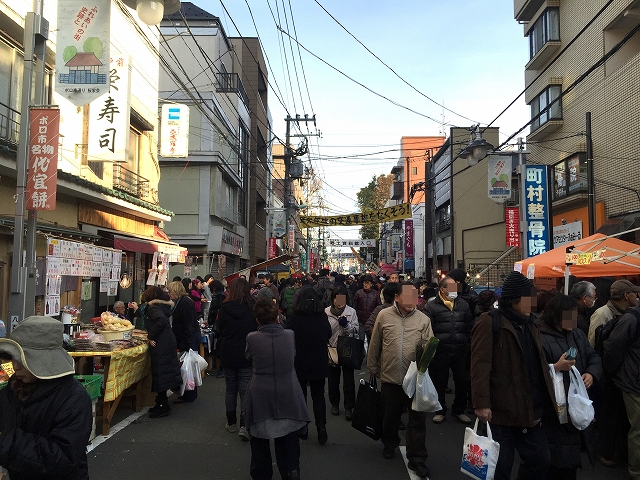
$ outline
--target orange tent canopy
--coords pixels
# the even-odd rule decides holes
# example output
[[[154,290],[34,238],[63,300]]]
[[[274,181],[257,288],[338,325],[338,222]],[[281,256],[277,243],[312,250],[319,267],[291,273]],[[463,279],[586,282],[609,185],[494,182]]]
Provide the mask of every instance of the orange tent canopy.
[[[574,264],[569,266],[570,274],[578,278],[609,276],[625,276],[640,275],[640,246],[601,234],[595,234],[572,243],[566,244],[544,253],[515,263],[514,269],[519,269],[519,265],[522,265],[521,273],[526,276],[530,265],[534,266],[533,278],[558,277],[563,277],[565,272],[566,247],[573,246],[572,253],[589,253],[605,248],[603,259],[599,261],[593,261],[586,265],[580,265]]]

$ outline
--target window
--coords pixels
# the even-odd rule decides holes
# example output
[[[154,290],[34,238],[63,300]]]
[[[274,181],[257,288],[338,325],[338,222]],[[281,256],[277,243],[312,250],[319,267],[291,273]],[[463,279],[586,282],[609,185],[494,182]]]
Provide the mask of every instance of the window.
[[[411,167],[411,174],[413,175],[417,175],[417,167]]]
[[[530,43],[530,58],[533,58],[542,48],[549,41],[560,41],[559,28],[559,7],[546,9],[535,22],[528,34]]]
[[[577,153],[553,166],[554,178],[553,199],[558,200],[579,193],[587,192],[587,165],[585,153]]]
[[[560,96],[562,89],[561,85],[551,85],[538,95],[538,96],[534,98],[530,105],[531,109],[531,117],[533,120],[531,124],[531,131],[533,132],[541,126],[545,124],[550,120],[558,119],[562,119],[562,104]]]

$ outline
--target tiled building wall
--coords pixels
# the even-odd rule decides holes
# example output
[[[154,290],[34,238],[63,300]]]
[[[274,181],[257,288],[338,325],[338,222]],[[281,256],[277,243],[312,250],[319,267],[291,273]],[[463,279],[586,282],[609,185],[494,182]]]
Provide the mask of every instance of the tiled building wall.
[[[640,209],[640,198],[636,192],[640,187],[640,176],[636,174],[640,165],[640,50],[637,46],[640,32],[631,41],[624,53],[629,59],[616,70],[612,72],[613,61],[599,67],[562,99],[563,125],[558,129],[543,136],[528,144],[530,163],[553,164],[577,152],[584,152],[586,143],[585,130],[585,112],[592,112],[592,130],[596,202],[605,201],[607,217]],[[563,92],[581,75],[596,63],[612,45],[605,45],[605,29],[633,3],[628,0],[614,2],[548,70],[527,89],[526,98],[527,104],[548,85],[561,78]],[[580,0],[563,0],[560,4],[560,36],[563,49],[605,4],[605,0],[594,0],[587,2]],[[541,71],[535,70],[525,71],[525,81],[528,86]]]

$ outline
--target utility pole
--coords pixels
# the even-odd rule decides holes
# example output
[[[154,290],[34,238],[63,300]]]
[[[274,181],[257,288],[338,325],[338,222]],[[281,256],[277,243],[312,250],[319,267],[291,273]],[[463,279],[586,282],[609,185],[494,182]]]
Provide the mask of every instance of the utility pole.
[[[519,159],[517,171],[520,176],[520,219],[521,241],[521,258],[524,259],[528,258],[527,241],[527,229],[528,227],[525,208],[526,208],[526,191],[525,187],[526,175],[526,158],[524,155],[524,146],[522,137],[518,137],[517,141],[518,145],[518,155]]]
[[[591,112],[586,112],[586,145],[587,179],[588,199],[589,235],[595,234],[596,225],[595,212],[595,187],[593,163],[592,141],[591,124]]]
[[[24,42],[24,67],[23,71],[19,144],[17,152],[16,169],[17,177],[15,201],[15,218],[9,302],[9,321],[7,326],[9,333],[19,321],[34,314],[36,262],[35,240],[36,234],[37,211],[28,211],[26,255],[23,259],[26,203],[26,188],[28,172],[30,115],[29,109],[32,105],[31,88],[35,72],[35,96],[33,104],[42,105],[44,101],[44,81],[46,45],[49,29],[48,21],[42,17],[43,7],[43,0],[33,0],[33,12],[28,12],[25,19]]]
[[[284,163],[285,169],[284,178],[284,202],[286,221],[286,236],[288,243],[288,249],[290,253],[294,253],[294,246],[290,241],[289,228],[290,230],[290,218],[293,213],[293,195],[291,189],[291,178],[290,173],[292,158],[303,155],[307,152],[294,151],[290,146],[291,132],[291,122],[295,122],[299,124],[302,122],[307,123],[312,121],[315,127],[316,119],[314,114],[312,118],[306,114],[302,117],[297,114],[294,118],[289,115],[285,118],[286,126],[286,133],[284,151]]]

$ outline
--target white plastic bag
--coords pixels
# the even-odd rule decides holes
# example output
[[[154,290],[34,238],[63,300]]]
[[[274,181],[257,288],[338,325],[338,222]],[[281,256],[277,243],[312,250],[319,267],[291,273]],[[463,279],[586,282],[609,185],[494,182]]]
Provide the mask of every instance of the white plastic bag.
[[[441,405],[438,400],[438,395],[434,385],[428,373],[428,368],[425,373],[418,372],[416,380],[416,389],[411,408],[415,411],[430,412],[434,412],[442,410]]]
[[[416,381],[418,372],[416,362],[412,361],[409,366],[402,383],[403,388],[408,397],[411,398],[414,396],[416,388]]]
[[[208,365],[207,361],[196,352],[191,349],[187,352],[185,352],[180,356],[181,368],[180,370],[183,382],[181,386],[180,395],[183,395],[185,390],[193,390],[198,386],[202,385],[201,371],[205,369]]]
[[[466,426],[465,431],[461,468],[461,472],[470,477],[477,480],[492,480],[494,476],[499,455],[500,447],[499,443],[493,440],[489,423],[487,423],[487,437],[482,436],[477,434],[478,422],[477,418],[473,430]]]
[[[549,364],[550,375],[553,382],[555,394],[555,404],[558,417],[560,424],[564,424],[568,423],[566,396],[564,386],[564,378],[562,372],[556,372],[553,364]]]
[[[586,388],[579,372],[574,365],[570,372],[570,386],[568,396],[568,413],[572,423],[578,430],[584,430],[590,425],[594,418],[594,408],[591,401],[588,396]]]

